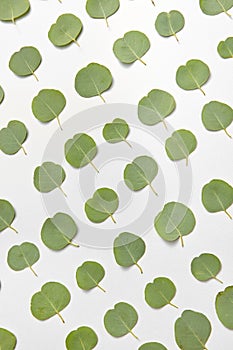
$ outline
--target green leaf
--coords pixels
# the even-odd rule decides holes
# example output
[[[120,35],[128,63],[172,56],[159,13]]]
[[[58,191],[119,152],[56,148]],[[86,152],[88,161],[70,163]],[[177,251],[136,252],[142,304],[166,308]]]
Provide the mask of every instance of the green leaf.
[[[118,196],[116,192],[109,188],[101,188],[96,191],[95,192],[92,198],[88,199],[86,203],[85,204],[85,211],[87,216],[89,220],[95,223],[101,223],[103,222],[109,218],[111,218],[114,223],[116,223],[115,219],[114,219],[113,215],[118,208],[119,204],[119,200]]]
[[[141,190],[147,186],[149,186],[153,192],[153,193],[157,195],[157,193],[152,185],[152,182],[157,175],[158,173],[158,166],[155,160],[152,158],[148,156],[140,156],[136,158],[135,158],[132,163],[128,164],[125,168],[124,173],[124,180],[127,187],[133,191],[137,191]]]
[[[92,161],[96,156],[97,154],[97,147],[95,142],[89,135],[82,133],[80,133],[75,135],[74,136],[73,138],[68,140],[65,145],[65,157],[68,163],[75,168],[81,168],[89,164],[95,169],[98,174],[99,172],[98,170]]]
[[[64,14],[60,16],[59,16],[55,24],[52,25],[49,31],[48,36],[50,41],[56,46],[61,47],[66,46],[72,43],[74,43],[79,46],[77,39],[81,33],[83,26],[81,20],[73,14]]]
[[[44,244],[50,249],[57,251],[61,250],[70,245],[76,247],[80,247],[72,242],[73,239],[77,234],[78,229],[76,224],[72,218],[68,215],[64,213],[58,213],[53,217],[47,219],[44,223],[41,230],[41,238]]]
[[[40,254],[39,250],[35,244],[29,242],[25,242],[20,245],[16,245],[14,246],[9,250],[7,260],[9,267],[15,271],[21,271],[25,269],[25,268],[29,268],[36,277],[37,275],[32,267],[39,259],[40,258]]]
[[[228,16],[231,18],[231,16],[227,11],[233,7],[233,1],[231,0],[200,0],[200,7],[203,13],[204,13],[211,16],[217,15],[223,12]]]
[[[194,59],[187,61],[186,65],[180,66],[177,71],[176,76],[176,81],[179,87],[185,90],[192,90],[199,89],[205,96],[205,93],[202,88],[202,87],[209,79],[210,75],[210,71],[208,66],[203,62],[199,60]]]
[[[190,234],[194,229],[196,222],[193,212],[189,208],[183,204],[178,202],[170,202],[165,205],[163,209],[156,217],[154,223],[155,228],[160,237],[167,241],[174,241],[180,238],[182,246],[184,246],[183,236]]]
[[[186,165],[188,165],[188,158],[191,153],[196,149],[197,145],[197,141],[195,136],[192,132],[187,130],[182,129],[174,132],[173,132],[171,137],[166,140],[165,146],[166,152],[169,158],[173,161],[179,160],[186,159]]]
[[[212,254],[204,253],[200,255],[200,256],[193,259],[191,265],[191,271],[193,275],[197,280],[202,281],[207,281],[211,279],[215,279],[217,281],[221,283],[224,283],[216,277],[219,272],[220,272],[221,268],[221,263],[217,256],[216,256]]]
[[[176,293],[176,288],[172,281],[169,279],[164,277],[160,277],[155,279],[152,283],[148,283],[146,286],[145,291],[145,299],[148,305],[153,308],[158,309],[168,305],[178,308],[177,306],[172,303],[171,302],[174,297]]]
[[[69,350],[91,350],[95,348],[98,342],[98,338],[97,335],[94,330],[89,327],[83,326],[84,327],[79,327],[78,329],[73,331],[69,333],[66,339],[66,349]]]
[[[41,64],[42,58],[39,51],[34,47],[29,46],[31,47],[22,47],[19,51],[14,53],[10,58],[9,67],[13,73],[15,73],[17,76],[24,77],[33,75],[38,82],[38,78],[35,73],[35,72]]]
[[[3,102],[5,95],[3,88],[0,86],[0,104]]]
[[[206,346],[206,342],[207,342],[211,333],[211,324],[207,317],[201,313],[195,312],[191,310],[187,310],[182,313],[181,317],[176,320],[175,325],[175,336],[176,342],[180,349],[185,350],[207,350]]]
[[[160,343],[156,342],[149,342],[151,343],[146,343],[141,346],[140,347],[138,350],[167,350],[167,348]]]
[[[1,0],[0,5],[0,20],[3,21],[10,21],[14,23],[15,23],[15,20],[25,15],[30,9],[30,4],[28,0]]]
[[[202,202],[207,211],[211,213],[221,212],[221,211],[225,212],[227,216],[232,220],[232,216],[227,212],[227,210],[233,203],[233,189],[231,185],[224,181],[219,179],[214,179],[204,186],[202,190]]]
[[[60,91],[52,89],[44,89],[39,92],[37,96],[35,96],[32,102],[32,111],[34,115],[39,121],[43,123],[47,123],[55,119],[56,118],[58,122],[60,129],[62,130],[61,124],[59,118],[59,116],[65,107],[66,105],[66,101],[65,97]]]
[[[86,5],[86,10],[90,17],[97,19],[105,19],[107,26],[108,27],[109,27],[108,18],[117,12],[120,6],[120,4],[119,0],[97,0],[99,1],[93,0],[87,0]]]
[[[130,64],[138,60],[145,65],[147,64],[141,59],[146,53],[149,50],[150,46],[150,42],[146,35],[144,33],[137,31],[130,31],[125,34],[123,38],[116,40],[113,47],[113,51],[115,55],[121,62],[126,64]]]
[[[217,314],[218,317],[221,323],[227,328],[233,330],[233,286],[229,286],[223,291],[218,293],[217,298],[216,296],[215,306]]]
[[[168,12],[163,12],[158,15],[155,23],[155,27],[157,31],[161,36],[166,37],[174,36],[179,43],[178,36],[175,34],[182,30],[185,24],[185,20],[183,14],[178,11],[174,10],[167,13]]]
[[[2,328],[0,328],[0,348],[3,350],[14,350],[16,346],[17,340],[14,334],[7,330]]]
[[[105,100],[101,94],[106,91],[111,87],[112,83],[112,75],[109,69],[106,67],[97,63],[91,63],[86,67],[80,70],[77,74],[75,80],[75,88],[78,94],[83,97],[88,98],[98,96],[105,102]]]
[[[64,169],[59,165],[52,162],[44,162],[42,165],[37,167],[34,172],[34,185],[39,192],[46,193],[50,192],[57,188],[66,196],[66,195],[62,188],[61,187],[62,183],[65,181],[66,175]]]
[[[116,118],[110,123],[105,124],[104,128],[103,129],[103,136],[106,141],[113,144],[116,143],[123,141],[131,147],[132,147],[128,141],[126,140],[128,136],[130,131],[129,126],[125,120],[118,118]]]
[[[114,337],[121,337],[130,333],[134,338],[138,339],[138,338],[132,331],[132,330],[135,326],[137,323],[138,319],[138,315],[134,307],[129,304],[122,302],[120,302],[113,307],[115,308],[108,311],[107,311],[104,317],[104,324],[106,329],[108,333]]]
[[[26,141],[28,134],[28,132],[25,126],[22,122],[15,120],[13,120],[8,123],[7,127],[0,130],[0,148],[2,152],[8,155],[12,155],[17,153],[21,148],[26,156],[26,153],[27,155],[25,148],[21,145]]]
[[[225,41],[221,41],[218,45],[217,50],[220,56],[225,59],[232,58],[233,58],[233,37],[228,37]]]
[[[78,286],[82,289],[87,291],[97,287],[104,292],[106,292],[99,284],[103,279],[105,275],[105,271],[102,265],[96,262],[92,261],[86,261],[79,267],[78,268],[76,272],[76,279]]]
[[[113,250],[115,259],[118,265],[125,267],[130,267],[134,265],[138,267],[141,273],[143,273],[143,271],[141,267],[138,263],[138,262],[142,257],[145,253],[146,247],[145,243],[142,238],[132,233],[126,232],[122,232],[114,241],[114,245]]]
[[[138,107],[138,115],[139,119],[143,124],[148,125],[155,125],[162,122],[167,130],[167,126],[164,119],[170,115],[174,111],[176,107],[176,103],[172,95],[165,91],[156,89],[154,89],[149,92],[147,96],[143,97],[139,102]]]
[[[9,228],[18,233],[17,230],[13,227],[11,225],[15,218],[15,210],[11,204],[11,203],[6,200],[2,199],[0,199],[0,232],[4,231],[7,228]]]
[[[233,109],[229,106],[228,105],[221,102],[215,101],[211,101],[203,107],[202,112],[202,121],[206,129],[211,131],[215,131],[224,130],[227,136],[231,138],[231,136],[226,129],[232,122],[233,120]]]

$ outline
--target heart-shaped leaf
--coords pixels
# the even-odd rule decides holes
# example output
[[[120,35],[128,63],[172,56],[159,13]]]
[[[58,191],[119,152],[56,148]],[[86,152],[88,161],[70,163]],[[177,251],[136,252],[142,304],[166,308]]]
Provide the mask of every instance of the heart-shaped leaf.
[[[106,291],[98,284],[103,280],[103,279],[105,275],[105,271],[102,265],[96,262],[92,261],[86,261],[79,267],[78,268],[76,272],[76,279],[78,286],[82,289],[87,291],[97,287],[104,292]]]
[[[0,104],[3,102],[5,95],[3,88],[0,86]]]
[[[228,105],[221,102],[215,101],[211,101],[203,107],[202,112],[202,121],[206,129],[211,131],[215,131],[224,130],[227,136],[231,137],[231,136],[226,129],[233,121],[233,109],[229,106]]]
[[[22,47],[19,51],[14,53],[10,58],[9,67],[13,73],[14,73],[18,76],[23,77],[25,77],[33,75],[38,82],[38,78],[35,73],[35,72],[41,64],[42,58],[39,51],[34,47],[29,46],[31,47]]]
[[[202,202],[207,211],[211,213],[221,212],[221,211],[225,212],[230,219],[232,219],[232,216],[228,213],[227,209],[233,204],[233,189],[231,185],[230,185],[226,182],[220,179],[214,179],[204,186],[202,190]]]
[[[229,286],[223,291],[218,293],[218,294],[215,301],[215,306],[217,314],[218,317],[221,323],[227,328],[233,330],[233,286]]]
[[[121,337],[130,333],[131,335],[137,339],[138,339],[136,335],[132,331],[135,326],[137,323],[138,319],[138,315],[136,311],[133,306],[124,302],[120,302],[113,307],[115,308],[108,311],[107,311],[104,317],[104,324],[106,329],[108,333],[114,337]]]
[[[50,192],[57,188],[66,196],[66,195],[61,186],[64,181],[65,181],[66,175],[64,169],[59,165],[52,162],[44,162],[42,165],[37,167],[34,172],[34,185],[39,192],[46,193]]]
[[[138,60],[145,65],[147,64],[141,59],[146,53],[149,50],[150,46],[150,42],[146,35],[144,33],[137,31],[130,31],[125,34],[123,38],[116,40],[113,47],[113,51],[115,55],[121,62],[126,64],[130,64]]]
[[[195,136],[192,132],[187,130],[182,129],[174,132],[173,132],[171,137],[166,140],[165,146],[166,152],[169,158],[173,161],[179,160],[186,159],[186,165],[188,165],[188,158],[191,153],[196,149],[197,145],[197,141]]]
[[[33,295],[31,299],[31,311],[33,316],[37,319],[42,321],[50,318],[56,315],[58,315],[62,322],[66,323],[60,313],[70,302],[71,297],[69,292],[67,288],[63,285],[57,282],[48,282],[42,286],[41,290]]]
[[[101,94],[106,91],[111,87],[112,83],[112,75],[109,69],[106,67],[97,63],[91,63],[86,67],[80,70],[77,74],[75,80],[75,88],[78,94],[83,97],[88,98],[98,96],[105,102],[105,100]]]
[[[7,127],[0,130],[0,148],[3,153],[10,155],[16,154],[21,148],[26,156],[26,153],[27,155],[25,148],[21,145],[26,141],[28,134],[28,132],[25,126],[22,122],[15,120],[13,120],[8,123]]]
[[[193,259],[191,265],[191,271],[193,275],[197,280],[202,281],[207,281],[211,279],[215,279],[217,281],[221,283],[224,283],[216,277],[220,271],[221,269],[221,262],[218,258],[218,257],[212,254],[204,253],[200,255],[200,256]]]
[[[203,13],[204,13],[211,16],[217,15],[224,12],[225,14],[231,18],[231,16],[227,11],[233,7],[233,1],[231,0],[200,0],[200,7]]]
[[[93,0],[87,0],[86,5],[86,10],[90,17],[97,19],[105,19],[107,26],[108,27],[109,27],[108,18],[117,12],[120,6],[120,4],[119,0],[97,0],[99,1]]]
[[[177,71],[176,76],[176,81],[179,87],[185,90],[192,90],[199,89],[205,96],[205,93],[202,87],[209,79],[210,75],[210,71],[208,65],[203,62],[200,60],[194,59],[187,61],[186,65],[180,66]]]
[[[14,23],[15,23],[15,20],[25,15],[30,9],[30,4],[28,0],[1,0],[0,5],[0,20],[3,21],[10,21]]]
[[[69,350],[91,350],[95,348],[98,342],[98,338],[97,335],[94,330],[89,327],[83,326],[84,327],[79,327],[78,329],[73,331],[69,333],[66,339],[66,349]]]
[[[177,41],[179,41],[177,35],[175,34],[182,30],[185,24],[185,20],[183,14],[178,11],[174,10],[167,13],[168,12],[163,12],[158,15],[155,23],[155,27],[157,31],[161,36],[166,37],[174,36],[175,37]]]
[[[181,317],[176,320],[175,325],[175,336],[176,342],[180,349],[185,350],[207,350],[206,345],[211,333],[211,324],[207,317],[201,313],[196,312],[191,310],[187,310],[182,313]]]
[[[73,14],[64,14],[60,16],[59,16],[55,24],[52,25],[49,31],[48,36],[51,42],[56,46],[61,47],[66,46],[72,43],[74,43],[78,45],[79,46],[77,39],[81,33],[83,26],[81,20]]]
[[[163,209],[156,217],[154,223],[155,228],[160,237],[167,241],[174,241],[180,238],[182,246],[184,246],[183,236],[190,234],[194,229],[196,222],[193,212],[189,208],[183,204],[178,202],[170,202],[165,205]]]
[[[232,58],[233,58],[233,37],[228,37],[225,41],[221,41],[218,45],[217,50],[220,56],[225,59]]]
[[[167,348],[160,343],[156,342],[149,342],[151,343],[146,343],[141,346],[140,347],[138,350],[167,350]]]
[[[25,268],[29,268],[36,277],[37,275],[32,266],[38,261],[40,257],[40,253],[38,248],[37,247],[37,246],[32,243],[29,242],[25,242],[20,245],[16,245],[11,248],[8,253],[7,262],[9,266],[9,267],[15,271],[21,271],[25,269]]]
[[[109,188],[101,188],[96,191],[95,192],[92,198],[88,199],[86,203],[85,204],[85,211],[87,216],[89,220],[95,223],[101,223],[103,222],[109,218],[111,218],[114,223],[116,223],[115,219],[114,219],[113,215],[118,208],[119,204],[119,200],[118,196],[116,192]]]
[[[155,125],[162,122],[167,130],[167,126],[164,119],[168,117],[176,108],[176,103],[172,95],[165,91],[156,89],[154,89],[149,92],[147,96],[143,97],[139,102],[138,107],[138,115],[139,119],[143,124],[148,125]]]
[[[41,230],[41,238],[44,244],[50,249],[57,251],[61,250],[70,245],[75,246],[73,247],[78,247],[78,245],[72,242],[73,239],[77,234],[78,229],[76,224],[72,218],[68,215],[64,213],[58,213],[53,217],[47,219],[44,223]]]
[[[158,173],[158,166],[155,160],[152,158],[148,156],[140,156],[136,158],[135,158],[132,163],[128,164],[125,168],[124,173],[124,180],[126,185],[133,191],[137,191],[141,190],[147,186],[149,186],[153,192],[153,193],[157,195],[157,193],[152,185],[152,182],[157,175]]]
[[[82,133],[75,134],[73,138],[68,140],[65,145],[65,157],[68,163],[75,168],[81,168],[89,164],[97,171],[97,174],[99,172],[95,165],[92,161],[96,156],[97,154],[97,147],[95,142],[89,135]]]
[[[3,350],[14,350],[16,347],[17,340],[14,334],[11,332],[3,328],[0,328],[0,348]]]
[[[114,241],[114,246],[113,248],[115,259],[118,265],[125,267],[129,267],[134,265],[138,267],[141,273],[143,273],[143,271],[141,267],[138,263],[138,262],[142,257],[145,253],[146,247],[145,243],[142,238],[132,233],[126,232],[122,232]]]
[[[13,227],[11,225],[15,218],[15,210],[11,204],[11,203],[6,200],[2,199],[0,199],[0,232],[4,231],[7,228],[9,228],[18,233],[17,230]]]
[[[145,299],[148,305],[153,308],[158,309],[168,305],[178,308],[177,306],[172,303],[171,302],[174,297],[176,293],[176,288],[174,284],[170,279],[163,277],[159,277],[154,279],[152,283],[148,283],[146,286],[145,291]]]
[[[113,144],[116,143],[123,141],[131,147],[132,147],[128,141],[126,140],[129,134],[130,130],[129,126],[125,120],[118,118],[116,118],[110,123],[105,124],[103,131],[103,136],[106,141]]]

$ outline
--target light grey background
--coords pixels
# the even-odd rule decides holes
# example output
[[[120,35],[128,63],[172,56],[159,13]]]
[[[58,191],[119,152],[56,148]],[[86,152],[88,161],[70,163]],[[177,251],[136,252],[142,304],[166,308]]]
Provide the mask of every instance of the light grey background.
[[[201,203],[201,187],[213,178],[221,178],[232,184],[232,142],[223,132],[211,133],[205,130],[201,122],[201,108],[207,101],[216,100],[232,104],[233,77],[231,60],[222,60],[216,52],[217,44],[232,34],[232,21],[224,14],[214,17],[205,16],[199,9],[198,1],[168,0],[157,0],[155,9],[149,0],[122,0],[119,12],[109,19],[111,29],[107,29],[104,21],[91,19],[85,12],[85,1],[65,0],[62,5],[56,0],[43,1],[31,0],[32,8],[30,15],[17,22],[16,26],[0,22],[0,82],[6,93],[5,101],[0,107],[0,127],[5,126],[12,118],[24,121],[29,130],[29,138],[25,145],[28,152],[27,158],[21,152],[11,157],[1,154],[0,161],[1,172],[0,197],[9,200],[17,210],[17,217],[13,225],[19,230],[19,236],[8,229],[0,235],[0,277],[2,284],[0,295],[0,326],[11,330],[18,338],[17,350],[65,349],[64,342],[66,334],[84,324],[94,328],[99,337],[98,350],[137,349],[141,343],[154,340],[163,343],[170,350],[177,349],[173,333],[173,324],[185,308],[202,312],[212,321],[213,331],[207,346],[211,350],[232,349],[232,332],[223,327],[217,318],[214,308],[214,300],[217,293],[233,283],[233,263],[232,250],[233,236],[232,223],[223,213],[212,215],[206,212]],[[30,106],[33,98],[42,88],[56,88],[62,90],[67,99],[67,106],[61,116],[61,121],[65,124],[73,115],[102,103],[99,98],[85,99],[78,96],[74,89],[74,79],[77,71],[91,62],[103,63],[112,70],[114,85],[105,95],[108,103],[125,103],[134,105],[153,88],[164,89],[173,94],[177,102],[177,109],[169,119],[172,129],[186,128],[192,130],[198,139],[198,147],[191,157],[192,181],[192,196],[189,203],[197,218],[197,225],[194,232],[184,240],[186,248],[182,249],[179,242],[170,245],[161,240],[153,229],[144,237],[147,245],[147,251],[141,262],[145,274],[140,275],[136,267],[125,271],[116,265],[110,249],[99,250],[84,246],[78,249],[70,247],[59,253],[51,252],[40,242],[40,229],[48,214],[41,195],[34,189],[32,180],[34,168],[41,163],[48,142],[58,128],[56,121],[43,126],[33,117]],[[57,317],[44,322],[34,319],[30,313],[30,297],[48,281],[57,281],[65,284],[71,290],[72,302],[62,313],[66,321],[64,326]],[[118,301],[130,302],[139,312],[139,321],[134,331],[141,338],[139,343],[129,335],[120,339],[114,339],[105,332],[103,325],[103,314]],[[112,53],[113,42],[129,30],[142,30],[151,40],[151,49],[144,57],[147,67],[138,62],[129,67],[122,66]],[[55,48],[48,40],[47,33],[51,25],[61,13],[74,13],[83,20],[84,30],[79,40],[81,48],[74,46],[64,49]],[[205,89],[207,96],[203,96],[199,91],[185,92],[176,85],[175,72],[180,65],[193,58],[201,59],[209,65],[212,75]],[[145,147],[158,161],[165,183],[165,201],[177,200],[179,193],[178,169],[166,156],[159,142],[153,147],[149,138],[142,139],[141,134],[134,129],[129,139]],[[158,311],[150,308],[144,302],[143,293],[145,285],[158,276],[166,276],[171,278],[177,286],[177,294],[173,302],[180,306],[179,310],[168,307]],[[41,51],[43,61],[37,72],[39,84],[32,77],[24,79],[17,78],[7,67],[11,54],[25,45],[33,45]],[[17,273],[9,269],[6,263],[7,253],[10,247],[25,241],[32,241],[40,247],[41,259],[35,266],[40,278],[35,278],[29,270]],[[191,259],[203,252],[213,252],[221,259],[223,267],[220,277],[224,282],[224,287],[214,281],[203,283],[196,281],[189,272]],[[108,292],[104,294],[98,289],[86,294],[77,288],[75,280],[75,269],[86,260],[96,260],[103,264],[106,270],[106,276],[102,283]],[[159,37],[154,28],[154,22],[158,12],[178,9],[184,14],[186,21],[185,29],[179,33],[180,45],[173,38],[167,39]],[[113,159],[112,176],[109,164],[96,181],[97,186],[119,186],[120,176],[112,177],[121,172],[124,163]],[[140,196],[140,206],[128,212],[128,220],[133,221],[146,206],[148,194],[146,189]],[[63,188],[72,194],[72,178],[75,191],[78,174],[64,164],[70,177]],[[69,204],[85,220],[82,210],[83,197],[77,195],[76,203],[74,196]],[[134,125],[136,116],[125,115],[125,119]],[[82,119],[77,118],[77,133],[82,127]],[[115,215],[118,221],[123,220],[124,212]],[[90,132],[101,143],[97,130]],[[104,228],[112,228],[111,222],[103,224]],[[159,134],[162,129],[159,125],[155,130]],[[116,115],[109,115],[109,120],[113,119]],[[151,221],[157,213],[156,209]]]

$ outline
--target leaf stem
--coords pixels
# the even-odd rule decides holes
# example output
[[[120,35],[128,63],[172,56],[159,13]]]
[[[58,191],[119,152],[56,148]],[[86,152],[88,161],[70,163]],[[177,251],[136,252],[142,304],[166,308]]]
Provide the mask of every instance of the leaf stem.
[[[57,315],[58,315],[62,322],[63,323],[65,323],[65,321],[61,314],[57,311]]]
[[[92,166],[97,173],[99,173],[99,170],[98,169],[92,161],[90,161],[91,166]]]
[[[135,263],[135,267],[136,265],[140,271],[141,274],[143,274],[143,270],[141,266],[137,263]]]
[[[62,192],[65,197],[67,197],[67,195],[64,191],[61,186],[58,186],[58,189]]]
[[[181,246],[184,247],[184,242],[182,234],[181,236],[180,234]]]
[[[187,156],[186,158],[186,166],[188,166],[189,162],[189,160]]]
[[[138,59],[142,64],[146,66],[147,65],[139,56]]]
[[[135,339],[139,340],[139,338],[132,332],[134,331],[129,331],[129,332]]]
[[[173,35],[178,43],[180,43],[178,36],[177,36],[175,32]]]
[[[168,128],[166,123],[164,119],[162,119],[162,122],[166,130],[168,130]]]
[[[224,211],[228,217],[232,220],[232,217],[230,213],[229,214],[227,210],[224,210]]]
[[[170,302],[169,305],[177,309],[178,309],[180,308],[176,305]]]
[[[105,293],[106,293],[106,290],[98,284],[97,283],[97,287],[102,291]]]
[[[16,233],[18,234],[18,232],[15,228],[10,225],[11,226],[7,226]]]
[[[27,155],[27,153],[24,147],[22,145],[21,148],[24,154]]]
[[[116,223],[116,221],[113,216],[113,215],[110,214],[110,218],[112,219],[113,223],[117,224]]]
[[[154,194],[157,196],[158,196],[158,194],[155,190],[151,183],[150,182],[149,186]]]
[[[105,17],[105,21],[108,28],[109,28],[109,23],[107,17]]]
[[[105,104],[106,102],[106,101],[102,95],[100,93],[99,96],[102,100]]]
[[[32,74],[36,80],[38,83],[39,81],[39,80],[36,74],[33,72]]]
[[[61,3],[62,3],[62,0],[57,0]]]
[[[68,241],[69,245],[70,245],[77,248],[80,247],[79,245],[72,242],[73,241]]]
[[[155,7],[155,3],[154,0],[151,0],[152,3]]]
[[[37,273],[35,271],[32,267],[32,266],[29,265],[29,268],[36,277],[38,277]]]
[[[206,94],[204,90],[199,86],[198,88],[202,93],[205,97],[206,95]]]
[[[80,46],[80,45],[77,40],[73,39],[73,41],[79,48]]]
[[[224,11],[227,16],[231,19],[232,19],[232,15],[228,12],[226,10]]]
[[[62,132],[63,129],[61,125],[61,123],[59,117],[60,116],[55,117],[57,118],[58,124]]]
[[[125,138],[124,141],[131,149],[132,147],[132,146]]]
[[[232,137],[228,132],[227,129],[223,129],[226,134],[229,138],[233,138]]]
[[[215,276],[214,275],[213,279],[222,284],[223,284],[223,281],[219,279]]]

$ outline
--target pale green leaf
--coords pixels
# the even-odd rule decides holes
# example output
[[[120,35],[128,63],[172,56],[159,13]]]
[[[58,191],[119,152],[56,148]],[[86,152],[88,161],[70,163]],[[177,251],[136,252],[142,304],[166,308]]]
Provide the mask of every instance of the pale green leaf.
[[[129,126],[125,120],[118,118],[116,118],[110,123],[105,124],[104,128],[103,129],[103,136],[106,141],[113,144],[116,143],[123,141],[131,147],[132,147],[128,141],[126,140],[128,136],[130,131]]]
[[[166,37],[174,36],[175,37],[177,41],[179,41],[177,36],[176,33],[180,32],[183,28],[185,24],[185,20],[183,15],[179,11],[173,10],[174,11],[167,12],[163,12],[158,15],[155,23],[155,27],[157,31],[161,36]]]
[[[225,41],[221,41],[218,45],[217,50],[220,56],[225,59],[232,58],[233,58],[233,37],[228,37]]]
[[[215,279],[217,281],[221,283],[224,283],[216,277],[220,271],[221,269],[221,263],[217,256],[208,253],[204,253],[200,255],[200,256],[193,259],[191,265],[191,271],[193,275],[197,280],[202,281],[207,281],[211,279]]]
[[[30,9],[30,2],[27,0],[1,0],[0,5],[0,20],[3,21],[10,21],[14,23],[15,23],[15,20],[25,15]]]
[[[16,347],[17,340],[14,334],[11,332],[3,328],[0,328],[0,349],[5,350],[14,350]]]
[[[141,346],[140,347],[138,350],[168,350],[167,348],[160,343],[156,342],[149,342],[151,343],[146,343]]]
[[[204,14],[212,16],[217,15],[224,12],[227,16],[231,18],[231,15],[227,11],[233,7],[233,0],[199,0],[200,4],[200,7]]]
[[[11,204],[11,203],[6,200],[2,199],[0,199],[0,232],[4,231],[5,229],[9,228],[18,233],[16,229],[13,227],[11,225],[15,218],[15,210]]]
[[[94,261],[86,261],[79,267],[78,268],[76,272],[76,279],[78,286],[82,289],[87,291],[97,287],[104,292],[106,291],[101,287],[99,283],[102,281],[105,275],[105,271],[102,265]]]
[[[28,134],[28,132],[25,126],[22,122],[15,120],[13,120],[8,123],[7,127],[0,130],[0,150],[4,153],[8,155],[13,155],[17,153],[20,149],[22,149],[25,155],[27,154],[25,148],[21,145],[26,141]]]
[[[97,335],[94,330],[89,327],[83,326],[84,327],[79,327],[78,329],[73,331],[69,333],[66,339],[66,349],[69,350],[91,350],[95,348],[98,342],[98,338]]]
[[[223,291],[219,292],[216,298],[215,302],[215,306],[217,314],[218,317],[221,323],[227,328],[231,330],[233,330],[233,286],[229,286]]]
[[[148,305],[153,308],[158,309],[159,309],[167,305],[173,306],[173,307],[177,308],[177,306],[170,302],[172,301],[172,300],[175,296],[176,292],[176,288],[174,284],[170,279],[163,277],[159,277],[154,279],[152,283],[148,283],[146,286],[145,291],[145,299]]]
[[[120,6],[120,4],[119,0],[87,0],[86,5],[86,10],[90,17],[97,19],[105,19],[107,26],[109,26],[108,19],[108,18],[117,12]]]
[[[51,42],[56,46],[61,47],[66,46],[72,43],[72,42],[79,46],[77,39],[81,33],[83,26],[81,20],[73,14],[64,14],[60,16],[59,16],[56,22],[51,27],[49,31],[48,36]]]

